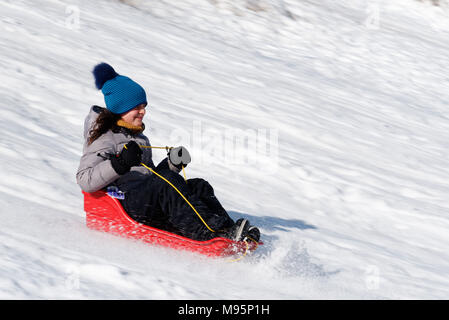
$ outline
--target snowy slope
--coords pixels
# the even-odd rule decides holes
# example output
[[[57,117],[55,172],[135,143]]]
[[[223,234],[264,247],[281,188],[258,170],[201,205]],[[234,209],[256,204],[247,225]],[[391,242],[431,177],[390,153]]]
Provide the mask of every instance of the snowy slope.
[[[248,8],[243,1],[101,1],[61,0],[1,0],[0,5],[0,97],[0,157],[0,299],[348,299],[441,299],[449,296],[449,204],[449,123],[448,102],[449,33],[447,8],[408,0],[382,1],[331,0],[309,1],[259,1],[259,6]],[[82,148],[82,125],[90,104],[103,104],[101,93],[95,90],[90,69],[103,60],[144,86],[150,99],[145,122],[152,145],[186,145],[194,158],[186,173],[190,177],[203,177],[211,182],[223,204],[234,218],[244,215],[261,228],[265,245],[253,255],[237,263],[154,247],[89,230],[85,227],[82,197],[74,178]],[[247,137],[250,143],[236,144],[232,139]],[[156,163],[165,154],[155,151]],[[260,147],[254,150],[254,136]]]

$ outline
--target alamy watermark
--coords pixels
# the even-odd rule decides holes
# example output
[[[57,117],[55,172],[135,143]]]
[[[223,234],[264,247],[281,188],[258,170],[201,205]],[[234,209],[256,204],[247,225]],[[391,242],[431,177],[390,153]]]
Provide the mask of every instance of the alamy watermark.
[[[80,28],[80,8],[76,5],[67,5],[65,9],[65,16],[66,14],[65,23],[65,27],[71,30],[79,30]]]
[[[197,163],[219,163],[231,166],[243,166],[262,167],[265,173],[275,173],[279,165],[279,130],[275,128],[258,128],[254,129],[250,128],[245,129],[228,127],[227,128],[205,127],[201,121],[193,121],[191,130],[181,128],[177,128],[172,131],[169,140],[176,145],[187,145],[197,153],[191,155]]]
[[[379,30],[380,28],[380,5],[377,3],[370,3],[366,8],[365,12],[366,12],[367,16],[364,22],[364,26],[370,30]]]
[[[47,17],[42,16],[46,21],[57,26],[58,27],[65,28],[70,30],[77,31],[81,28],[81,21],[80,17],[81,13],[79,6],[75,5],[66,5],[59,19],[55,19]]]
[[[368,290],[378,290],[380,286],[380,271],[378,267],[374,265],[370,265],[366,267],[365,272],[365,285]]]
[[[64,286],[67,291],[75,291],[80,290],[80,271],[79,267],[71,266],[66,268],[65,272],[64,281]]]
[[[79,290],[80,288],[80,271],[79,267],[71,266],[67,268],[65,273],[64,282],[66,290],[71,291]]]

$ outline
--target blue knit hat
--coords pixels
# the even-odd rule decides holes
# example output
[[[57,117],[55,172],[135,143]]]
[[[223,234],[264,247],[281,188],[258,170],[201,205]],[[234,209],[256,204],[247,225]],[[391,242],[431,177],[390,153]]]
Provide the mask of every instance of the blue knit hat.
[[[93,72],[95,79],[95,83],[97,88],[102,90],[104,97],[106,108],[115,114],[122,114],[134,108],[139,105],[147,102],[145,90],[137,83],[128,77],[117,74],[113,68],[108,64],[104,63],[100,63],[94,67]]]

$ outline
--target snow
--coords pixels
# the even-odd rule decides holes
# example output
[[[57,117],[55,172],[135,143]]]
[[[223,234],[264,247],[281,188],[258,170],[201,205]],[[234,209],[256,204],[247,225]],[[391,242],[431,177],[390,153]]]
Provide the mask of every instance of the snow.
[[[449,8],[410,0],[380,1],[293,1],[248,1],[259,6],[248,8],[245,1],[189,1],[41,0],[2,0],[0,7],[1,82],[0,155],[0,299],[445,299],[449,294],[449,206],[446,199],[449,191],[449,132],[448,96]],[[187,170],[188,177],[204,177],[214,186],[217,195],[233,218],[244,216],[261,229],[264,247],[236,263],[153,246],[86,229],[84,220],[83,201],[75,176],[82,149],[83,122],[91,104],[103,104],[102,94],[95,89],[91,71],[95,63],[108,61],[118,72],[137,81],[148,91],[149,107],[144,123],[153,146],[184,145],[189,149],[193,159]],[[154,151],[155,162],[165,157],[163,152]]]

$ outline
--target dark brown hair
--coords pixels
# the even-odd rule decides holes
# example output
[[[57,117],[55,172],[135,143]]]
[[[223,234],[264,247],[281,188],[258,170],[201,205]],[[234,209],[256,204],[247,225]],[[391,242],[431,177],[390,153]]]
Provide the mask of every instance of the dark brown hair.
[[[88,144],[91,144],[102,135],[111,129],[114,131],[118,128],[117,121],[121,118],[120,114],[115,114],[105,108],[101,108],[101,110],[92,129],[89,131],[89,135]]]

